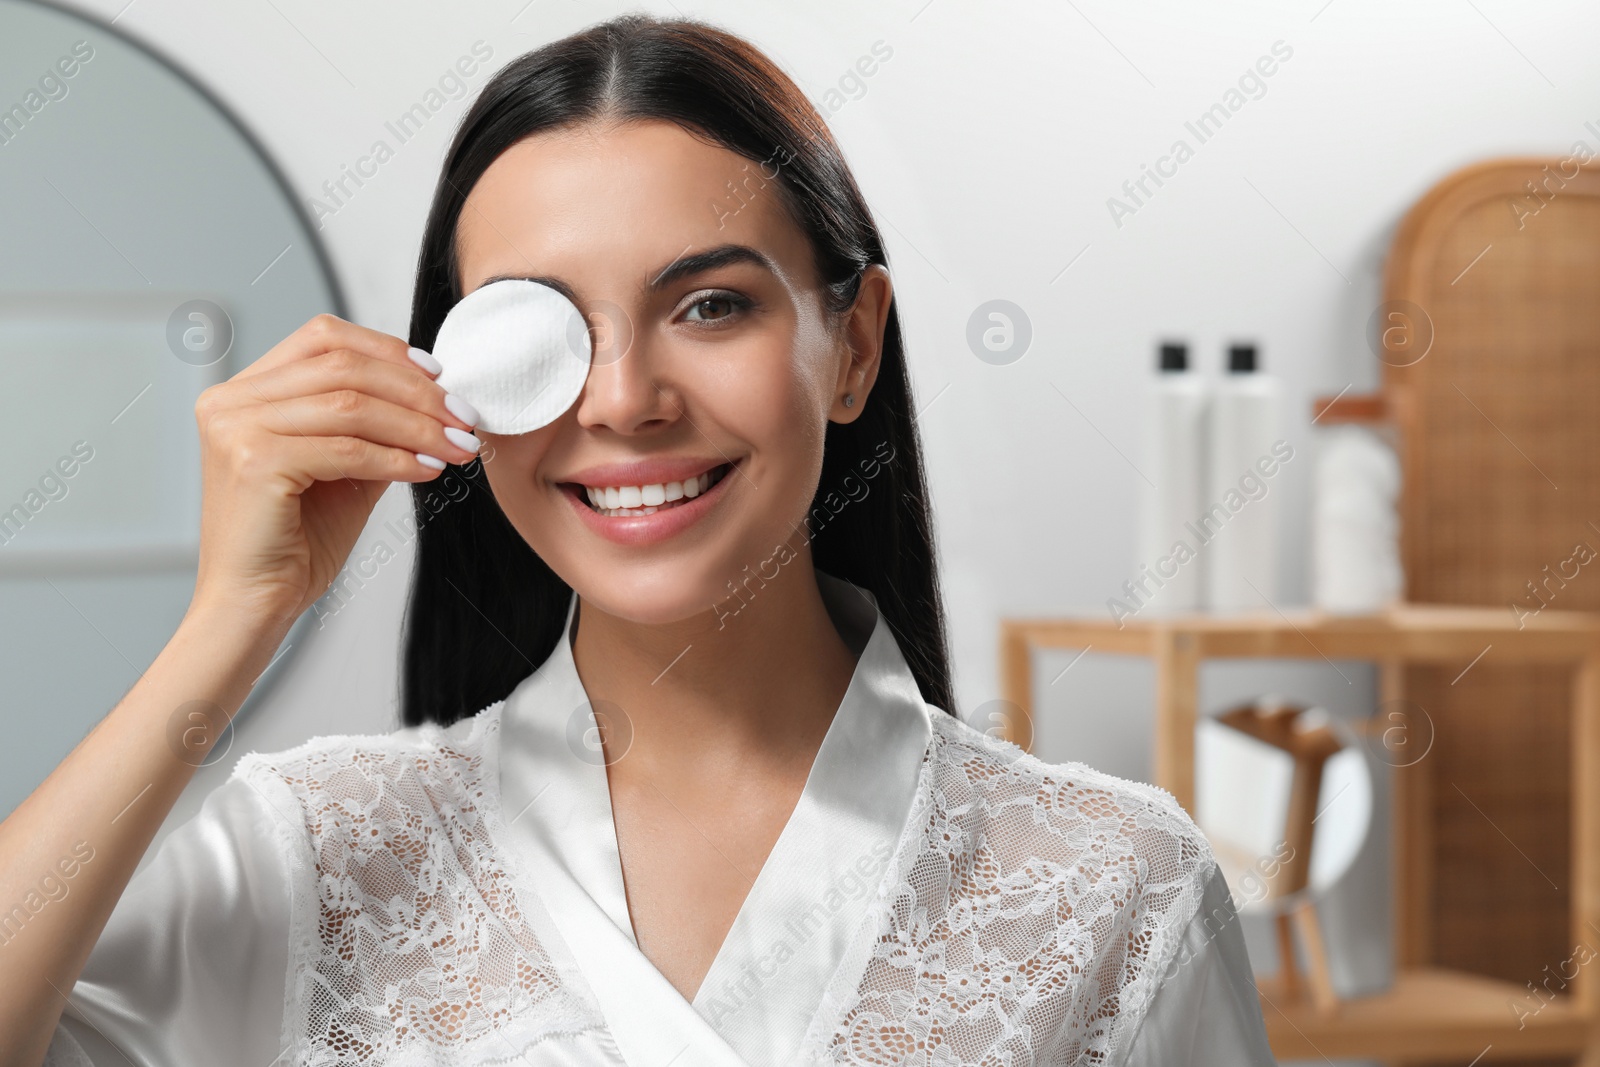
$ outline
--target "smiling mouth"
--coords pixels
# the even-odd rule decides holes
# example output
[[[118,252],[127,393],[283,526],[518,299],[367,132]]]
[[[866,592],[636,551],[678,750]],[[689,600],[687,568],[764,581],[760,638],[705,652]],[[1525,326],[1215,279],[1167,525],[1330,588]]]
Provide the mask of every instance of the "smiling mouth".
[[[607,517],[634,517],[648,515],[682,506],[708,491],[732,470],[732,463],[723,463],[694,477],[678,481],[646,485],[595,487],[570,482],[565,486],[597,514]]]

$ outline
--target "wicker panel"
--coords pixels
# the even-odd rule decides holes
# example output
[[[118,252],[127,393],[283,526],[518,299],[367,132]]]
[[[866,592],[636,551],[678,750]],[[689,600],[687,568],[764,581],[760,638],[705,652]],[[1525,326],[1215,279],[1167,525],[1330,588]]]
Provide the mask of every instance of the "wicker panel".
[[[1408,367],[1385,367],[1385,387],[1399,422],[1405,478],[1402,520],[1408,599],[1419,602],[1539,607],[1528,582],[1552,608],[1600,610],[1600,555],[1586,566],[1573,557],[1577,544],[1600,554],[1600,175],[1591,167],[1563,181],[1558,160],[1512,160],[1468,168],[1438,185],[1405,217],[1387,265],[1386,298],[1416,304],[1431,322],[1434,340],[1428,355]],[[1431,960],[1522,984],[1571,954],[1568,681],[1553,672],[1497,667],[1492,649],[1457,684],[1446,671],[1414,669],[1406,673],[1408,696],[1427,708],[1437,731],[1430,772],[1435,873],[1429,897],[1409,910],[1426,921],[1424,943]],[[1540,200],[1529,199],[1528,181],[1540,186]]]
[[[1436,726],[1432,753],[1433,901],[1429,961],[1523,983],[1545,977],[1544,969],[1571,955],[1568,914],[1570,873],[1569,765],[1566,759],[1570,678],[1559,671],[1505,667],[1478,673],[1481,662],[1456,686],[1449,685],[1457,669],[1412,668],[1407,675],[1408,696],[1427,708]]]

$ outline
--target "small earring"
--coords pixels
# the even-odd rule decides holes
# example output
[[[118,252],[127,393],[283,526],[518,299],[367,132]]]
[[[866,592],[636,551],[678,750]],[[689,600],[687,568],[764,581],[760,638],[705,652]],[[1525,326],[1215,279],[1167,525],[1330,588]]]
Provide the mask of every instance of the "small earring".
[[[848,408],[853,406],[854,402],[854,398],[853,394],[848,393],[843,396],[843,405]]]

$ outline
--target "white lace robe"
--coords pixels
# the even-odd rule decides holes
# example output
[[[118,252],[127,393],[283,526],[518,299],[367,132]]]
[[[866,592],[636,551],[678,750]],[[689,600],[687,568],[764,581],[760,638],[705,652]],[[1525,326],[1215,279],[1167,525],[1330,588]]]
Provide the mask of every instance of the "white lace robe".
[[[1200,832],[1166,793],[1073,764],[1049,765],[924,703],[886,622],[865,590],[823,574],[817,579],[836,624],[861,654],[798,803],[691,1004],[638,951],[629,919],[596,724],[566,641],[506,699],[446,729],[428,725],[379,736],[321,737],[286,753],[248,755],[126,890],[71,996],[46,1062],[83,1067],[306,1064],[707,1067],[1120,1065],[1271,1065],[1246,953],[1224,881]],[[625,714],[601,705],[599,726],[625,732]]]

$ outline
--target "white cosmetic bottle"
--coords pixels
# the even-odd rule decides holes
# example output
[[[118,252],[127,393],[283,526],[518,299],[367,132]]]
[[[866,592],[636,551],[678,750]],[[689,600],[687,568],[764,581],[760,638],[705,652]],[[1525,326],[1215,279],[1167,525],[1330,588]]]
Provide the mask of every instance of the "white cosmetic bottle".
[[[1403,576],[1398,544],[1399,526],[1397,511],[1401,474],[1398,457],[1375,423],[1364,424],[1357,418],[1337,419],[1324,417],[1318,447],[1312,523],[1312,570],[1314,606],[1334,614],[1359,614],[1381,611],[1403,596]]]
[[[1149,481],[1145,487],[1141,519],[1140,568],[1127,593],[1141,601],[1138,611],[1165,614],[1199,610],[1203,605],[1202,561],[1185,526],[1200,508],[1205,486],[1206,417],[1210,391],[1207,382],[1189,366],[1187,345],[1170,342],[1161,344],[1151,406],[1152,417],[1145,470]]]
[[[1272,447],[1277,437],[1280,394],[1278,382],[1260,371],[1254,344],[1234,344],[1229,347],[1228,371],[1218,385],[1211,405],[1206,499],[1192,519],[1191,531],[1203,544],[1206,607],[1215,611],[1260,610],[1268,613],[1278,606],[1278,488],[1262,467],[1275,467]]]

